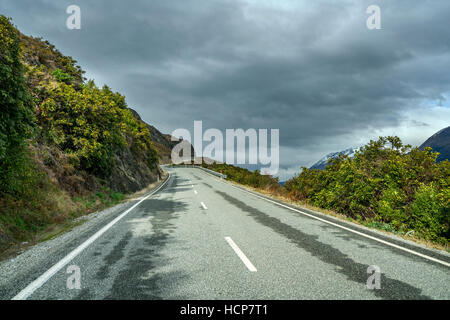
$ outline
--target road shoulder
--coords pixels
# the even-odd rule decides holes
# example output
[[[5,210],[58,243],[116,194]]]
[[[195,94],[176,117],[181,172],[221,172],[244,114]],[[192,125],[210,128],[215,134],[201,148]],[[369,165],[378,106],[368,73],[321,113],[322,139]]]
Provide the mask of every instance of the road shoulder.
[[[34,280],[35,277],[41,274],[61,259],[69,252],[78,246],[103,227],[138,202],[138,199],[144,197],[155,190],[160,186],[170,177],[167,173],[164,178],[158,182],[152,184],[143,190],[131,195],[123,202],[112,207],[99,211],[74,219],[74,227],[63,232],[48,240],[39,242],[31,246],[26,247],[16,255],[0,261],[0,295],[0,299],[9,299],[11,294],[10,291],[24,287]]]
[[[292,214],[302,214],[296,211],[300,211],[307,215],[310,215],[326,221],[364,234],[368,236],[377,238],[379,239],[407,249],[415,251],[419,253],[445,262],[450,264],[450,253],[445,251],[430,247],[424,244],[420,243],[400,237],[391,233],[385,232],[367,227],[345,219],[339,216],[335,216],[310,209],[278,199],[277,197],[266,194],[249,187],[227,180],[218,178],[215,176],[203,170],[199,169],[203,172],[220,181],[228,184],[243,191],[265,199],[271,202],[274,202],[284,207],[288,210],[291,209]]]

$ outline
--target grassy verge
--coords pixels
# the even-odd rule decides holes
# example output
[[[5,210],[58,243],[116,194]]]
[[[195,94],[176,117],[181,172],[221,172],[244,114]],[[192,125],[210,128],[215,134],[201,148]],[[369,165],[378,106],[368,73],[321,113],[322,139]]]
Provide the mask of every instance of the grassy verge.
[[[88,195],[71,197],[68,193],[59,189],[49,182],[44,182],[32,192],[26,192],[19,197],[15,197],[7,194],[2,194],[0,198],[0,205],[1,209],[0,220],[0,258],[4,258],[12,255],[26,247],[35,243],[51,239],[63,232],[70,230],[74,227],[79,224],[75,219],[90,213],[113,206],[121,202],[125,199],[125,195],[106,188]]]
[[[13,256],[38,243],[56,238],[60,235],[73,229],[87,221],[79,218],[116,205],[122,202],[133,200],[146,194],[155,188],[166,179],[167,174],[164,172],[162,180],[149,185],[144,189],[132,194],[123,194],[107,188],[82,196],[70,196],[49,182],[42,183],[40,187],[33,193],[25,193],[23,199],[19,200],[3,194],[0,198],[0,231],[0,261]]]

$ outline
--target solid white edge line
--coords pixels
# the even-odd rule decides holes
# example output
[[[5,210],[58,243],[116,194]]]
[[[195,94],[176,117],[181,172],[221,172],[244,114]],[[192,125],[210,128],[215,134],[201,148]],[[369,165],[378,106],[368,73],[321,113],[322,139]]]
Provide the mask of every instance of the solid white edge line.
[[[201,201],[201,205],[206,211],[207,209],[206,205],[202,202]]]
[[[263,197],[251,192],[235,186],[232,184],[222,180],[215,178],[219,181],[239,190],[266,201],[274,204],[302,214],[312,218],[348,231],[384,244],[395,248],[423,258],[443,265],[450,268],[450,263],[425,255],[415,251],[392,243],[358,231],[352,229],[330,221],[321,218],[313,215],[280,203]]]
[[[252,272],[256,272],[257,270],[253,264],[251,262],[246,256],[234,242],[231,238],[232,237],[225,237],[225,239],[227,242],[238,256],[248,269]]]
[[[54,265],[38,278],[31,283],[25,288],[18,293],[12,300],[25,300],[39,288],[55,274],[60,270],[92,243],[99,238],[99,237],[136,207],[145,200],[157,192],[169,181],[171,177],[170,172],[167,180],[156,189],[149,194],[117,217],[102,228],[93,235],[79,246],[72,251],[62,259]]]

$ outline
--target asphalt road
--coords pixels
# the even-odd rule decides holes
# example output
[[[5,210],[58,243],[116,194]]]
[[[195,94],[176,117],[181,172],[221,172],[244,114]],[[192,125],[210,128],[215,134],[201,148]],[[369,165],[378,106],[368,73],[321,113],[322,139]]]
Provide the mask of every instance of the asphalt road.
[[[118,206],[96,215],[83,225],[55,239],[39,244],[15,258],[0,263],[0,298],[45,299],[450,299],[449,255],[426,250],[404,242],[370,233],[366,236],[347,229],[354,227],[340,222],[344,228],[320,219],[300,213],[244,191],[199,169],[189,168],[169,168],[170,178],[156,193]],[[381,270],[380,289],[367,289],[366,283],[369,276],[367,268],[374,264]],[[78,267],[80,274],[80,289],[67,287],[68,277],[72,281]]]

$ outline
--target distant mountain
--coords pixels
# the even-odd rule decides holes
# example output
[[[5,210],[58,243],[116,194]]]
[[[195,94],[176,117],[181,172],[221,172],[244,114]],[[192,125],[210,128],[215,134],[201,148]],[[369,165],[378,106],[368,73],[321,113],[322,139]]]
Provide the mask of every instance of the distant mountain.
[[[327,166],[328,162],[328,160],[332,158],[336,158],[340,155],[346,155],[350,157],[351,158],[353,158],[355,153],[358,149],[359,148],[350,148],[343,150],[344,151],[330,153],[318,161],[312,166],[311,165],[310,169],[317,169],[322,170]]]
[[[439,131],[426,140],[419,148],[422,150],[426,147],[431,147],[435,151],[440,153],[437,159],[438,162],[442,161],[446,159],[450,159],[450,126]]]
[[[426,140],[419,148],[422,150],[426,147],[431,147],[435,151],[440,153],[437,159],[438,163],[446,159],[450,159],[450,126],[439,131]],[[332,158],[337,158],[340,154],[347,155],[351,158],[353,158],[358,148],[351,148],[338,152],[329,153],[314,164],[309,169],[317,169],[322,170],[328,165],[328,160]]]

